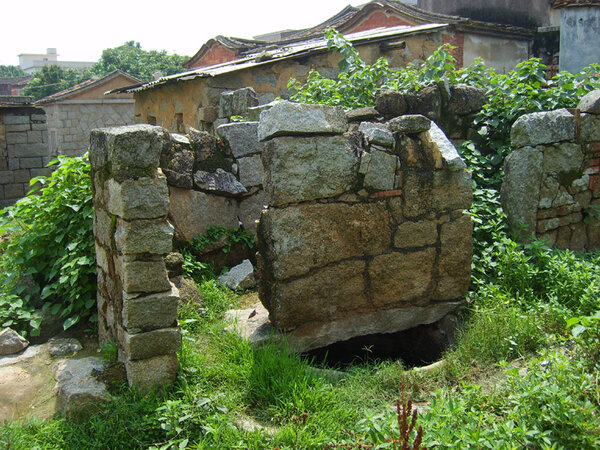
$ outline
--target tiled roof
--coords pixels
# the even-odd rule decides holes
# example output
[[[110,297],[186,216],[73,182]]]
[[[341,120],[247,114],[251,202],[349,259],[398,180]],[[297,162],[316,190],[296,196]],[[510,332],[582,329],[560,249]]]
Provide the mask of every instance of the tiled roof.
[[[195,69],[184,73],[167,76],[147,83],[142,83],[132,86],[112,90],[108,93],[129,93],[142,91],[177,81],[186,81],[198,78],[212,77],[253,67],[271,64],[279,61],[302,57],[312,54],[329,51],[326,39],[321,35],[313,38],[288,42],[257,49],[254,53],[248,53],[233,61]],[[356,32],[344,36],[355,45],[378,42],[404,35],[435,32],[446,28],[448,24],[438,24],[434,23],[415,26],[407,26],[385,27]]]
[[[102,77],[96,76],[63,90],[38,100],[35,104],[40,105],[47,104],[67,98],[74,93],[99,85],[119,75],[122,75],[126,77],[133,83],[138,83],[142,81],[130,75],[118,70],[115,70]]]
[[[593,6],[600,6],[600,0],[555,0],[552,4],[553,8],[576,7]]]

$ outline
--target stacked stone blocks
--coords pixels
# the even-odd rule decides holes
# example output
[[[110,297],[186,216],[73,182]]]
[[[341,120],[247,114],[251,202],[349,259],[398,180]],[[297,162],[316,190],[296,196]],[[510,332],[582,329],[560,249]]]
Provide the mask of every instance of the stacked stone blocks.
[[[550,246],[566,249],[591,251],[600,248],[600,95],[600,91],[594,91],[583,98],[576,109],[571,111],[564,109],[554,111],[535,113],[523,116],[514,123],[511,134],[512,144],[515,149],[505,160],[505,178],[502,188],[502,203],[512,229],[521,239],[526,240],[532,235],[547,241]]]
[[[170,137],[163,128],[146,125],[98,129],[91,133],[90,158],[92,169],[95,214],[94,224],[98,277],[98,315],[100,344],[111,342],[117,344],[120,360],[125,363],[129,384],[144,388],[173,381],[177,373],[178,363],[176,353],[181,344],[181,335],[177,322],[178,289],[169,281],[163,257],[172,250],[173,228],[167,220],[169,193],[166,179],[159,167],[161,153],[170,143]]]
[[[258,230],[259,294],[274,326],[290,333],[290,340],[298,349],[307,350],[362,335],[395,332],[438,320],[456,307],[469,286],[472,251],[472,220],[464,211],[471,206],[472,192],[470,176],[456,150],[437,126],[422,115],[401,116],[385,123],[371,122],[349,125],[343,110],[333,107],[279,102],[261,113],[257,134],[264,143],[262,157],[265,173],[264,184],[269,208],[262,213]]]
[[[2,111],[0,115],[0,208],[9,206],[29,192],[31,179],[40,176],[49,176],[52,170],[46,167],[50,160],[46,127],[46,117],[42,109],[30,107],[15,107],[6,112]]]

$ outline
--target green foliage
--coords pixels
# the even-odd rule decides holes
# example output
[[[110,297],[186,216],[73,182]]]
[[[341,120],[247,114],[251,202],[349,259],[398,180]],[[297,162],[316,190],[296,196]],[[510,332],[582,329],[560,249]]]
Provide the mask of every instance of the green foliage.
[[[232,291],[224,287],[215,279],[204,280],[199,286],[199,289],[202,294],[204,308],[202,312],[204,317],[209,321],[214,321],[223,318],[224,312],[237,306],[237,298]]]
[[[33,74],[33,77],[28,86],[23,89],[22,94],[32,96],[37,100],[68,88],[83,81],[89,77],[85,71],[83,73],[71,68],[63,68],[57,65],[48,65]]]
[[[155,73],[159,72],[164,76],[185,71],[183,65],[189,58],[186,56],[181,56],[176,54],[168,55],[166,51],[147,50],[143,50],[139,42],[129,41],[118,47],[103,50],[100,60],[90,69],[91,73],[97,75],[104,75],[115,70],[120,70],[144,81],[148,81],[152,80]]]
[[[340,72],[336,80],[326,78],[314,70],[310,70],[307,81],[303,84],[292,78],[287,87],[293,91],[290,97],[294,101],[306,103],[316,103],[342,106],[346,108],[356,108],[374,105],[374,97],[377,91],[384,89],[394,89],[402,91],[417,90],[427,85],[442,81],[454,68],[454,58],[450,55],[451,46],[446,45],[437,50],[418,68],[412,64],[400,71],[396,71],[390,68],[387,59],[379,58],[372,66],[365,63],[349,41],[333,29],[328,29],[325,35],[328,41],[328,48],[335,52],[339,52],[343,57],[338,64]]]
[[[58,163],[56,170],[48,177],[34,178],[31,182],[34,187],[30,193],[14,205],[0,212],[0,235],[9,235],[0,245],[0,295],[3,303],[2,316],[11,315],[12,319],[21,325],[35,307],[35,299],[40,295],[44,303],[43,307],[65,319],[64,324],[65,329],[84,319],[94,318],[96,303],[96,277],[94,243],[92,232],[93,211],[89,161],[86,156],[76,158],[60,157],[50,164]],[[35,333],[39,325],[39,319],[32,315],[29,324]],[[31,277],[33,284],[28,288],[22,283],[23,277]]]
[[[0,78],[22,77],[27,75],[26,74],[19,66],[9,65],[0,65]]]
[[[205,234],[201,235],[195,237],[186,248],[195,253],[200,253],[209,246],[215,244],[225,237],[224,241],[223,252],[228,253],[231,249],[233,245],[240,243],[251,249],[254,248],[254,233],[249,230],[245,230],[238,227],[230,228],[229,229],[223,226],[208,226]]]

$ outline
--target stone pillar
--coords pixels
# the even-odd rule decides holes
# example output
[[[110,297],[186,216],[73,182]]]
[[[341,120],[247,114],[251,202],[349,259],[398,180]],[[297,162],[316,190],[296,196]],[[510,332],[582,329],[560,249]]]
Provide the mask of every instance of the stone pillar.
[[[472,250],[472,220],[463,210],[470,207],[472,195],[471,179],[460,156],[441,130],[426,117],[418,115],[398,117],[386,124],[363,122],[355,129],[349,129],[343,110],[328,106],[280,102],[261,114],[257,134],[263,142],[264,185],[269,207],[262,212],[258,230],[259,295],[275,328],[288,332],[289,342],[299,350],[308,350],[363,335],[396,332],[437,321],[458,305],[469,287]]]
[[[550,246],[563,249],[592,251],[600,247],[600,89],[583,96],[575,112],[564,109],[523,115],[515,122],[511,131],[511,142],[515,150],[505,159],[505,174],[501,192],[502,204],[513,232],[522,240],[527,240],[533,235],[538,238],[545,239]]]
[[[98,315],[100,343],[114,342],[118,347],[119,360],[125,363],[129,385],[149,389],[152,385],[173,382],[178,368],[177,352],[181,344],[181,335],[177,320],[178,289],[169,281],[163,257],[172,250],[173,229],[167,220],[169,197],[166,179],[159,168],[160,156],[164,147],[170,145],[170,137],[164,129],[146,124],[93,130],[90,137],[90,152],[94,197],[94,230],[98,276]]]

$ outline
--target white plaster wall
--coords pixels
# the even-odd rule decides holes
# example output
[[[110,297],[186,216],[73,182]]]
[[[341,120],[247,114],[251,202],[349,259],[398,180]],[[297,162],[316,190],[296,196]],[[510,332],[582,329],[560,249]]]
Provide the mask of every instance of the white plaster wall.
[[[580,72],[583,68],[593,63],[600,63],[600,7],[587,7],[561,8],[560,52],[559,69],[568,71],[572,73]]]
[[[489,36],[470,34],[465,33],[464,42],[464,66],[471,65],[478,56],[482,57],[487,67],[491,67],[500,73],[505,73],[511,70],[519,63],[526,60],[530,57],[529,50],[529,42]]]

